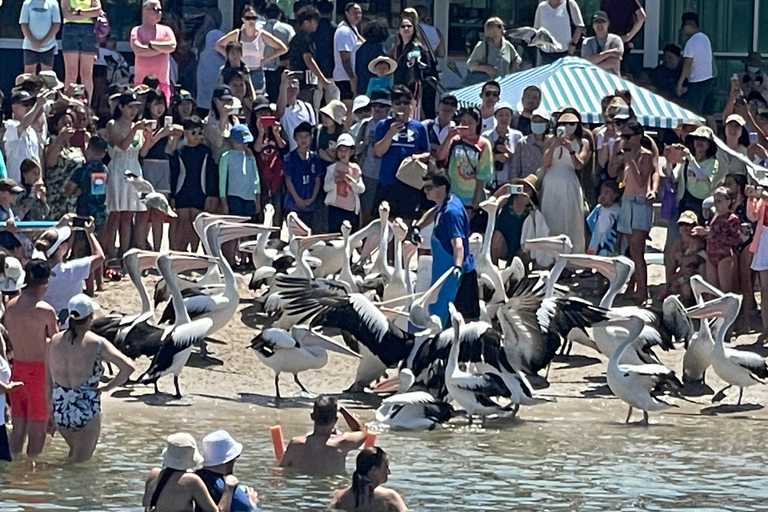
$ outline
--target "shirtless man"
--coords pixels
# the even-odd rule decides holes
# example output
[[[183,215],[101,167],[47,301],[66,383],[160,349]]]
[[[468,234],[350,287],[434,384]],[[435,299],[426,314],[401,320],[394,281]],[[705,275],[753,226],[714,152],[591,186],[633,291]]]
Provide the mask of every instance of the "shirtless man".
[[[25,267],[25,286],[19,295],[9,301],[2,322],[8,332],[13,354],[12,380],[22,382],[23,386],[14,389],[8,394],[12,405],[12,414],[13,428],[10,438],[10,449],[12,454],[20,454],[25,440],[28,436],[27,455],[32,456],[39,455],[44,448],[47,424],[50,416],[45,391],[45,358],[48,340],[59,330],[55,310],[41,299],[46,290],[50,272],[48,264],[43,260],[30,260]]]
[[[336,400],[325,395],[321,395],[316,398],[311,416],[314,423],[314,431],[306,436],[297,436],[291,440],[281,461],[280,466],[299,473],[314,475],[330,475],[344,473],[347,453],[362,446],[366,438],[367,430],[363,424],[343,407],[337,407]],[[340,433],[335,428],[337,420],[337,412],[341,414],[352,432],[346,433]]]

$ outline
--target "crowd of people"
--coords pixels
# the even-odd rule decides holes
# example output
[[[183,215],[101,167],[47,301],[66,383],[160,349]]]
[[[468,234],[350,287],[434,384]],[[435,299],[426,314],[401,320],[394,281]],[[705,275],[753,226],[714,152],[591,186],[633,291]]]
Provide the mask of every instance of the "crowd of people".
[[[167,234],[170,249],[197,251],[199,240],[192,223],[201,212],[247,216],[259,221],[266,204],[274,207],[276,226],[292,211],[316,233],[338,232],[345,221],[355,230],[371,221],[383,201],[410,226],[411,237],[432,253],[434,278],[451,268],[461,278],[444,293],[468,319],[479,317],[477,281],[469,245],[470,233],[484,231],[490,220],[481,205],[489,197],[510,195],[499,210],[490,249],[496,262],[521,256],[531,268],[548,268],[550,257],[525,250],[525,239],[568,234],[575,253],[631,257],[637,270],[625,293],[636,304],[650,300],[644,247],[657,214],[668,221],[665,250],[666,285],[657,298],[674,293],[691,302],[690,277],[699,273],[720,289],[744,294],[740,331],[746,331],[755,305],[755,276],[759,277],[763,334],[768,336],[768,192],[753,179],[749,166],[768,162],[768,104],[760,54],[749,54],[743,71],[733,76],[720,130],[714,120],[711,44],[694,12],[682,15],[685,49],[668,44],[660,67],[634,74],[637,80],[705,115],[707,123],[687,119],[673,130],[649,131],[635,117],[630,92],[618,90],[602,99],[603,124],[588,127],[576,109],[542,110],[542,91],[533,84],[524,91],[520,109],[501,100],[500,77],[529,65],[506,36],[503,19],[487,19],[482,37],[467,56],[468,80],[483,83],[477,106],[460,106],[454,95],[441,89],[439,60],[446,55],[443,35],[426,21],[424,9],[403,9],[391,48],[387,20],[367,17],[360,4],[349,2],[337,26],[331,1],[298,2],[291,25],[275,3],[244,6],[239,29],[221,32],[221,13],[210,9],[196,34],[183,34],[177,23],[165,26],[161,0],[143,0],[141,24],[131,30],[130,43],[135,59],[132,87],[119,81],[120,58],[99,28],[104,22],[100,0],[24,1],[19,19],[24,35],[24,68],[8,98],[11,112],[4,124],[0,157],[0,243],[5,272],[0,287],[8,299],[2,321],[11,345],[0,342],[0,412],[5,410],[5,392],[10,394],[14,427],[8,444],[0,427],[0,460],[20,451],[26,438],[28,455],[41,453],[47,432],[56,427],[70,444],[73,461],[91,458],[100,429],[100,393],[125,383],[134,367],[112,344],[88,332],[97,305],[90,297],[118,272],[120,257],[132,247],[160,250]],[[191,435],[170,436],[162,470],[154,470],[146,484],[145,507],[194,502],[207,511],[256,501],[255,493],[237,487],[231,468],[243,447],[221,430],[202,438],[202,458]],[[572,0],[543,0],[536,11],[535,28],[547,28],[560,48],[537,53],[538,64],[575,54],[618,75],[624,73],[625,55],[646,17],[637,0],[606,2],[591,18],[594,35],[587,38],[582,13]],[[291,441],[282,466],[306,465],[311,450],[326,450],[334,456],[317,456],[317,465],[336,464],[365,440],[365,428],[343,409],[339,410],[354,433],[340,437],[333,435],[337,405],[319,401],[313,414],[315,434]],[[386,481],[389,460],[379,448],[361,451],[352,485],[335,496],[333,507],[354,511],[368,501],[382,499],[394,510],[404,510],[402,499],[379,486]],[[167,200],[167,208],[150,207],[134,181],[140,177]],[[52,69],[60,29],[65,68],[63,83]],[[196,78],[185,71],[182,48],[197,51]],[[225,255],[237,269],[248,268],[248,256],[231,249]],[[119,367],[113,380],[100,383],[102,360]],[[25,230],[24,221],[48,221],[56,225],[41,233]]]

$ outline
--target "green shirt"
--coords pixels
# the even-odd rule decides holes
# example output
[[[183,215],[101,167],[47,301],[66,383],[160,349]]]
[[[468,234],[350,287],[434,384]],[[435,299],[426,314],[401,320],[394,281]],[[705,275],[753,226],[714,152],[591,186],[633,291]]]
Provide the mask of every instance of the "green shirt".
[[[451,181],[451,192],[459,198],[465,206],[472,206],[477,180],[488,183],[493,178],[494,170],[491,148],[489,140],[481,136],[474,145],[461,139],[455,140],[450,146],[448,161],[448,174]]]

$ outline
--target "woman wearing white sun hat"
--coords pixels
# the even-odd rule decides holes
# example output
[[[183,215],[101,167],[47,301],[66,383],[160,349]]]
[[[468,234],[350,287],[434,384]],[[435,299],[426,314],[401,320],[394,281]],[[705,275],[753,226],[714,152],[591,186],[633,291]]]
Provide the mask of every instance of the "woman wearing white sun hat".
[[[194,471],[202,466],[204,458],[199,452],[194,438],[188,433],[175,433],[167,437],[167,445],[162,455],[163,468],[152,468],[147,479],[142,504],[146,511],[180,512],[192,509],[193,502],[197,510],[207,512],[230,511],[233,493],[238,484],[237,479],[232,475],[225,476],[225,488],[218,505],[214,502],[203,481]]]
[[[243,445],[235,440],[226,430],[216,430],[206,435],[202,440],[203,468],[195,472],[200,476],[214,500],[220,499],[226,485],[225,481],[226,475],[232,475],[235,463],[242,453]],[[258,496],[252,487],[238,486],[234,491],[230,511],[235,512],[249,512],[256,509],[258,502]]]

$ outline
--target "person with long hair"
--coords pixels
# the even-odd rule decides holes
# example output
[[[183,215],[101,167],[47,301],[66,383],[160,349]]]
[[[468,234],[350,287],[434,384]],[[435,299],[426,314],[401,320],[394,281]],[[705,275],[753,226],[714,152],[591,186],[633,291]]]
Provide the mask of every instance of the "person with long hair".
[[[121,94],[111,119],[107,125],[107,138],[109,142],[109,154],[111,159],[108,166],[108,173],[106,203],[109,214],[103,234],[103,242],[110,252],[110,257],[114,257],[115,235],[119,230],[121,256],[130,246],[132,222],[135,213],[136,217],[135,241],[146,240],[148,212],[146,207],[142,204],[138,193],[126,177],[125,171],[142,178],[143,173],[139,158],[141,149],[147,139],[151,124],[150,120],[138,120],[141,104],[135,92],[129,90]]]
[[[170,168],[168,150],[171,136],[181,135],[170,118],[170,123],[164,122],[168,112],[163,94],[159,90],[151,89],[147,94],[143,117],[150,125],[147,131],[147,139],[141,148],[140,152],[143,176],[154,187],[155,191],[166,195],[170,194]],[[154,251],[159,251],[161,247],[164,229],[165,214],[156,209],[149,209],[148,214],[151,225],[153,242],[152,247]],[[144,239],[136,240],[136,245],[143,246],[148,242]]]
[[[79,77],[89,101],[93,101],[93,72],[94,58],[97,53],[97,46],[94,34],[94,26],[95,18],[99,16],[102,11],[102,6],[100,0],[61,0],[61,7],[63,22],[61,31],[62,41],[61,50],[64,58],[65,76],[64,82],[69,91],[76,85]]]
[[[740,220],[740,243],[735,252],[738,282],[738,290],[743,296],[741,313],[736,325],[737,332],[748,332],[750,325],[750,315],[755,308],[754,285],[753,273],[751,267],[753,255],[748,249],[754,239],[755,223],[750,220],[747,214],[747,198],[746,194],[747,176],[740,174],[728,174],[724,181],[724,186],[731,196],[731,210]]]
[[[98,442],[101,428],[101,394],[124,384],[133,372],[134,367],[130,360],[105,339],[90,331],[94,312],[100,308],[90,297],[81,293],[71,298],[67,306],[69,322],[68,328],[52,337],[46,354],[47,394],[54,426],[70,447],[68,458],[74,463],[85,462],[91,458]],[[118,374],[108,382],[101,382],[102,372],[102,361],[118,367]]]
[[[419,18],[414,8],[406,8],[400,16],[395,46],[391,49],[390,56],[397,61],[397,68],[394,73],[394,84],[407,86],[413,94],[417,105],[414,111],[414,117],[418,115],[422,107],[426,118],[433,118],[435,114],[435,90],[425,79],[436,74],[436,63],[433,55],[427,44],[423,39],[419,28]]]
[[[359,32],[358,26],[362,18],[362,8],[358,2],[350,2],[345,5],[344,12],[344,21],[339,23],[333,37],[333,50],[334,58],[333,79],[340,91],[340,98],[345,104],[348,111],[352,112],[353,99],[355,95],[365,93],[357,88],[357,79],[355,72],[356,52],[365,41]]]
[[[547,222],[552,236],[566,234],[571,238],[574,253],[583,253],[585,249],[584,208],[583,192],[577,173],[586,163],[591,153],[591,147],[585,135],[580,117],[568,112],[560,115],[557,120],[554,137],[546,141],[540,169],[541,191],[541,210]]]
[[[352,476],[352,482],[350,486],[335,492],[329,508],[351,512],[359,512],[375,510],[384,510],[396,512],[407,512],[407,507],[401,496],[395,490],[382,486],[387,482],[390,472],[388,455],[379,447],[362,449],[356,459],[356,468]]]
[[[49,219],[56,220],[68,212],[73,210],[73,203],[69,201],[64,193],[65,185],[71,174],[72,169],[86,161],[82,146],[72,142],[80,142],[76,135],[78,131],[74,126],[74,113],[68,109],[50,118],[49,127],[54,136],[46,147],[44,153],[45,172],[43,178],[47,191],[47,201],[49,205]],[[80,133],[84,140],[84,133]]]
[[[726,118],[723,127],[723,139],[728,147],[732,152],[719,148],[716,156],[718,163],[718,170],[712,181],[714,186],[719,186],[724,183],[726,176],[732,174],[747,175],[747,165],[745,160],[748,160],[747,149],[750,145],[749,132],[746,126],[746,122],[742,116],[737,114],[732,114]],[[738,154],[745,159],[739,158]]]
[[[250,74],[251,81],[256,92],[263,95],[265,88],[265,77],[262,62],[264,58],[264,49],[269,46],[272,50],[270,58],[277,58],[286,53],[289,49],[282,41],[257,25],[258,14],[253,5],[245,5],[242,12],[241,19],[243,23],[242,28],[235,29],[220,38],[215,45],[216,50],[221,54],[226,56],[228,43],[238,40],[242,45],[242,59]]]

